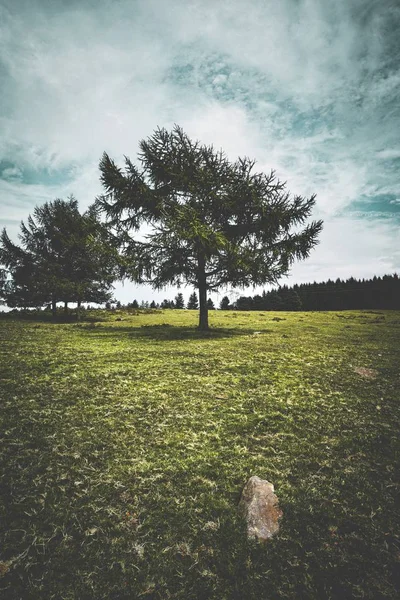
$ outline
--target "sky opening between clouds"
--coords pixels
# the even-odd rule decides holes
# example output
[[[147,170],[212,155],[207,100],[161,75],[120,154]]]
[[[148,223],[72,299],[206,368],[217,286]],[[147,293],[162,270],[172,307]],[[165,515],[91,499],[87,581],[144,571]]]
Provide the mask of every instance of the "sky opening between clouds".
[[[101,193],[98,162],[104,149],[121,164],[124,154],[136,159],[139,140],[150,135],[157,126],[181,125],[190,136],[223,148],[231,159],[244,154],[256,159],[258,170],[275,169],[293,193],[318,196],[314,217],[326,221],[320,244],[307,261],[294,265],[288,283],[354,277],[360,278],[400,272],[400,4],[395,0],[250,0],[246,3],[235,0],[115,0],[49,1],[0,0],[0,225],[15,239],[22,219],[45,201],[74,194],[83,210]],[[123,301],[173,296],[174,289],[154,294],[148,288],[117,284],[116,296]]]

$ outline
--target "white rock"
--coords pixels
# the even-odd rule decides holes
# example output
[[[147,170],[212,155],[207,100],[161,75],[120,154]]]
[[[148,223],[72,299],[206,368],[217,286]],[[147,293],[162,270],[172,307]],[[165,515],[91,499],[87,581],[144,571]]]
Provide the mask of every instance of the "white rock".
[[[249,539],[256,539],[260,541],[265,541],[269,539],[277,533],[279,529],[278,520],[283,514],[278,505],[278,499],[274,492],[274,488],[273,484],[256,476],[252,476],[245,485],[240,502],[239,507],[243,514],[247,523],[247,531]]]

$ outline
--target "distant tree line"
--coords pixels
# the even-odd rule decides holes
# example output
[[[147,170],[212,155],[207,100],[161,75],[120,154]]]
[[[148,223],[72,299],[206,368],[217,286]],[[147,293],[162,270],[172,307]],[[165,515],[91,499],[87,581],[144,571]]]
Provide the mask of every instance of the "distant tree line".
[[[186,306],[185,303],[184,298],[182,293],[178,293],[173,300],[164,299],[161,303],[156,302],[153,300],[152,302],[144,301],[139,302],[135,300],[127,304],[127,308],[140,309],[181,309],[198,310],[199,304],[197,293],[194,291],[190,296]],[[208,298],[207,303],[209,310],[215,310],[215,305],[211,298]]]
[[[276,289],[252,296],[241,296],[232,302],[228,296],[224,296],[217,307],[221,310],[258,311],[313,311],[363,309],[387,309],[400,310],[400,279],[397,274],[359,280],[352,278],[345,280],[338,279],[320,283],[296,284],[292,286],[283,285]],[[134,308],[147,308],[180,309],[185,308],[183,294],[178,294],[174,300],[164,300],[160,304],[153,302],[144,302],[140,304],[135,300],[127,306]],[[191,309],[198,309],[198,299],[195,291],[189,298],[186,308]],[[216,309],[213,301],[208,299],[209,309]]]
[[[397,274],[359,280],[352,278],[345,280],[338,279],[320,283],[297,284],[290,287],[285,285],[273,290],[254,296],[240,296],[232,305],[227,296],[222,299],[220,308],[224,310],[232,309],[236,310],[277,311],[319,311],[361,309],[389,309],[400,310],[400,280]]]

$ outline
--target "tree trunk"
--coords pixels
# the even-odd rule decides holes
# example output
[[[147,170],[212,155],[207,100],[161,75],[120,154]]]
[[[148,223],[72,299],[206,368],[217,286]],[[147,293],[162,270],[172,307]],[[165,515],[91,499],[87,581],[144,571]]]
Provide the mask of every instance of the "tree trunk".
[[[69,302],[65,301],[64,306],[64,314],[67,315],[68,313],[68,303]]]
[[[199,330],[209,330],[208,316],[207,295],[207,287],[205,271],[205,261],[204,256],[200,254],[199,257],[198,285],[199,293]]]
[[[57,313],[57,309],[56,300],[54,299],[53,298],[51,303],[52,311],[52,315],[53,319],[56,319]]]
[[[81,304],[81,300],[78,300],[77,303],[77,320],[79,323],[81,316],[80,310]]]

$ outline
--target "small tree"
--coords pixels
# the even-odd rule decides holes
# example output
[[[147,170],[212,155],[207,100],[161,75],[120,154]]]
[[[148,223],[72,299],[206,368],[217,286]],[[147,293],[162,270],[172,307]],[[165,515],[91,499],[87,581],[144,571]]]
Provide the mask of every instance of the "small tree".
[[[189,297],[189,299],[187,305],[187,309],[192,310],[196,310],[199,308],[198,299],[196,292],[194,291]]]
[[[166,299],[164,299],[161,304],[161,308],[164,309],[170,309],[174,308],[174,304],[173,301]]]
[[[214,303],[211,298],[208,298],[207,301],[207,306],[208,310],[215,310],[215,306]]]
[[[175,126],[171,132],[158,128],[151,137],[140,142],[139,168],[126,157],[124,172],[104,153],[100,163],[101,179],[106,193],[96,201],[119,238],[126,263],[126,276],[140,282],[150,282],[157,290],[168,284],[188,283],[198,289],[200,302],[199,328],[208,329],[207,293],[229,284],[234,287],[275,283],[288,272],[295,259],[305,259],[316,244],[322,225],[321,221],[312,222],[300,228],[308,221],[315,203],[315,195],[307,199],[300,196],[291,198],[283,183],[276,179],[274,172],[267,174],[254,172],[255,162],[247,158],[240,158],[235,162],[230,162],[223,152],[191,140],[180,127]],[[145,239],[139,239],[133,234],[145,223],[151,228]]]
[[[236,310],[244,311],[248,311],[253,310],[253,301],[252,297],[251,297],[242,296],[236,299],[235,306]]]
[[[224,296],[221,301],[220,304],[220,310],[228,310],[231,308],[230,301],[228,296]]]
[[[178,293],[175,298],[175,308],[178,309],[184,309],[185,304],[183,295],[182,293]]]

